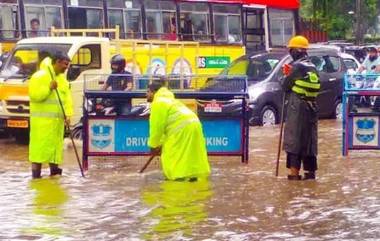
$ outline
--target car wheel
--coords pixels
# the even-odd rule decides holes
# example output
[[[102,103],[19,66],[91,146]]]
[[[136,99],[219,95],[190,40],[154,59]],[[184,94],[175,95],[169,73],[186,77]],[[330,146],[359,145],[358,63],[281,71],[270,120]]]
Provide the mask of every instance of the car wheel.
[[[277,112],[272,106],[267,105],[265,106],[264,106],[260,114],[260,124],[263,126],[276,125],[274,124],[278,123]]]
[[[334,106],[334,111],[332,117],[332,118],[340,120],[343,118],[343,106],[341,100],[340,100],[336,101],[336,102]]]

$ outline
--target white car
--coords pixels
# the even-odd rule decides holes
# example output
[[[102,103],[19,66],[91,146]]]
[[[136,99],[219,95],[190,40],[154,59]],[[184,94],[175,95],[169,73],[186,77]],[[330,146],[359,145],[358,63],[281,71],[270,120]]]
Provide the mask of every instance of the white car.
[[[348,69],[348,73],[353,73],[357,71],[361,65],[359,61],[353,56],[350,54],[345,53],[341,52],[339,54],[342,58],[347,69]]]
[[[348,73],[351,74],[356,73],[356,72],[361,65],[359,61],[353,56],[351,54],[345,53],[341,51],[341,47],[334,45],[316,44],[312,44],[311,43],[310,48],[314,49],[315,48],[324,48],[333,49],[337,51],[339,56],[343,59],[345,65],[348,70]]]

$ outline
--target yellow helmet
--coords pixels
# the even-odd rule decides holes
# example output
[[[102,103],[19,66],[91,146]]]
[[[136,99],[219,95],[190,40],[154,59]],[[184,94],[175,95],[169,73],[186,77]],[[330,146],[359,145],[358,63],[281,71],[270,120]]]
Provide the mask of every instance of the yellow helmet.
[[[304,36],[298,35],[296,36],[295,36],[290,39],[287,47],[290,48],[300,48],[307,49],[309,46],[309,42]]]

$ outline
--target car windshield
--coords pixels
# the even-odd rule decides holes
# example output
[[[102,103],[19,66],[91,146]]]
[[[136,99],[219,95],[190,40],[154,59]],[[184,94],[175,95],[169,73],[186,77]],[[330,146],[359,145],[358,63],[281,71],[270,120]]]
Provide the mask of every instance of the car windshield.
[[[39,63],[46,57],[53,54],[58,52],[67,53],[72,45],[68,44],[24,44],[22,45],[18,45],[10,56],[9,56],[2,69],[0,75],[3,78],[9,79],[11,77],[17,79],[24,79],[28,77],[35,72],[38,68]]]
[[[231,63],[231,65],[224,69],[219,75],[226,76],[240,76],[244,75],[248,76],[248,81],[261,81],[267,78],[273,71],[281,60],[285,55],[284,53],[267,53],[255,55],[249,58],[240,58]]]
[[[256,81],[258,82],[263,80],[267,78],[273,71],[284,56],[284,54],[275,53],[277,54],[271,53],[273,54],[268,54],[258,55],[251,57],[247,71],[248,80],[251,81]]]

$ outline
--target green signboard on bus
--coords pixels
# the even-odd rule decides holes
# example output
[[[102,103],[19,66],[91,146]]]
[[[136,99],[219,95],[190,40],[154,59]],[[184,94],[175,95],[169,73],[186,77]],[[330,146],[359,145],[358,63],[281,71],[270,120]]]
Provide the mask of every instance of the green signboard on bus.
[[[224,68],[230,64],[230,57],[228,56],[202,56],[197,58],[197,67],[200,68]]]

